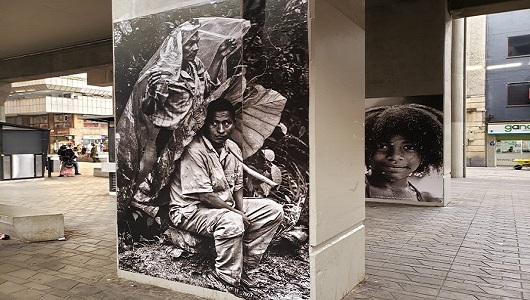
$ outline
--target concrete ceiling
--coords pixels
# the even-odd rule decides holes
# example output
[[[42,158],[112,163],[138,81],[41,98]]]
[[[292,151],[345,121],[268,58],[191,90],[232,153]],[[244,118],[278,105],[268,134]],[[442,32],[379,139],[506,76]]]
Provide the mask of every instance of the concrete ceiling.
[[[530,0],[447,0],[449,10],[453,18],[458,18],[474,16],[478,15],[498,13],[516,10],[526,9],[530,8]]]
[[[108,84],[113,61],[112,48],[112,0],[0,0],[0,81],[13,82],[84,72],[89,72],[90,77],[100,77],[103,84]],[[454,17],[460,17],[530,7],[530,0],[447,0],[449,10]],[[360,26],[364,27],[363,7],[366,0],[329,0],[338,10],[345,11],[346,15]],[[366,9],[379,5],[385,6],[391,3],[396,3],[422,0],[371,0],[366,3]],[[143,0],[145,5],[154,0]],[[137,1],[131,1],[131,5],[136,2],[139,6]]]
[[[112,13],[111,0],[0,0],[0,60],[28,55],[96,41],[110,40],[112,33]],[[466,16],[482,13],[488,13],[514,9],[528,8],[530,0],[448,0],[449,8],[455,17]],[[336,4],[349,1],[331,1]],[[357,0],[353,2],[358,2],[364,5],[364,1]],[[355,18],[360,19],[360,23],[364,23],[364,18]],[[404,0],[393,0],[399,2]],[[377,0],[372,2],[382,2]]]
[[[111,0],[1,0],[0,5],[0,60],[48,51],[88,42],[112,38],[112,29]]]

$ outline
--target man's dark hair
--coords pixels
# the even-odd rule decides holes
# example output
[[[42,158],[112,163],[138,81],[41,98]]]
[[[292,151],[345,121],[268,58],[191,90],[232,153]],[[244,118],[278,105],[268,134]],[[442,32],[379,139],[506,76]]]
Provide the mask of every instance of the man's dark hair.
[[[421,163],[414,173],[423,173],[428,172],[430,168],[440,171],[443,166],[443,114],[439,111],[430,107],[418,104],[402,104],[404,105],[385,106],[372,108],[366,111],[365,130],[365,164],[369,169],[371,157],[378,148],[379,143],[388,141],[393,137],[397,135],[401,136],[416,146],[417,151],[421,157]]]
[[[234,106],[230,101],[223,98],[219,98],[209,103],[207,110],[206,120],[210,120],[214,112],[220,112],[227,111],[230,113],[233,120],[235,123],[236,110]]]

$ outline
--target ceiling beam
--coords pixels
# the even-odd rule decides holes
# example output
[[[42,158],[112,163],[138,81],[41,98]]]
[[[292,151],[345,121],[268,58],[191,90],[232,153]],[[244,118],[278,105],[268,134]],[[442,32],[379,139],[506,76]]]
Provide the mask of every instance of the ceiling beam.
[[[516,10],[526,9],[530,9],[530,0],[447,0],[448,5],[448,9],[450,13],[453,18],[458,18],[504,12]]]
[[[93,41],[67,47],[31,54],[15,57],[0,60],[0,81],[13,82],[32,80],[58,76],[85,72],[96,67],[107,67],[113,65],[112,38]]]

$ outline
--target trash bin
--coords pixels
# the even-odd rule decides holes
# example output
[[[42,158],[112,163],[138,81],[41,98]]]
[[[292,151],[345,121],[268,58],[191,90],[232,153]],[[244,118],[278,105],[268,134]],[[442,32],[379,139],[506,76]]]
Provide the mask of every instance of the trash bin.
[[[48,166],[47,166],[49,174],[51,172],[59,172],[61,163],[58,157],[48,157]]]
[[[52,172],[59,172],[60,170],[61,164],[60,160],[51,160],[52,164]]]

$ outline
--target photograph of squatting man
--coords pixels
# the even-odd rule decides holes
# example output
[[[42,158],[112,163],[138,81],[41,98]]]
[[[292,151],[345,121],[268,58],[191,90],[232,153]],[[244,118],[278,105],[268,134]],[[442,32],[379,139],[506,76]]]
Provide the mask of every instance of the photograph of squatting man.
[[[241,161],[242,153],[238,145],[228,138],[235,128],[235,109],[229,100],[217,99],[208,104],[206,120],[202,129],[186,148],[177,163],[174,175],[170,181],[170,218],[177,228],[213,238],[216,252],[215,270],[207,275],[209,279],[224,286],[229,291],[240,286],[254,287],[255,283],[250,276],[253,270],[259,263],[283,218],[283,210],[281,205],[269,199],[255,198],[243,198],[243,166]]]

